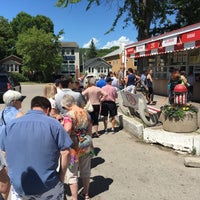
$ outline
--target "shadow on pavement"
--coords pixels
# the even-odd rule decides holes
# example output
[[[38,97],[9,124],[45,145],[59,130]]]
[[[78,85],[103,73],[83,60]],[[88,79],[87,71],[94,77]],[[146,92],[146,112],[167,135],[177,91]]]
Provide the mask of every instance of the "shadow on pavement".
[[[94,147],[94,152],[96,156],[98,155],[101,150],[100,148],[96,147]]]
[[[96,157],[92,159],[91,160],[91,169],[92,169],[105,162],[106,161],[102,158],[100,157]]]
[[[105,178],[102,176],[95,176],[91,179],[93,180],[90,184],[90,196],[91,198],[96,196],[104,192],[109,190],[109,186],[113,183],[113,179],[109,178]]]

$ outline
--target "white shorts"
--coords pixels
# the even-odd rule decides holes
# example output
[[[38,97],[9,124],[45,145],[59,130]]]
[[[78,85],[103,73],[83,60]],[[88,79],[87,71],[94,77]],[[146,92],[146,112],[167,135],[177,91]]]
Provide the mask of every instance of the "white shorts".
[[[126,87],[126,91],[131,92],[129,93],[135,94],[135,85],[131,85]]]
[[[25,195],[27,196],[20,195],[15,191],[13,187],[11,187],[11,200],[51,200],[49,199],[56,200],[63,200],[64,198],[64,187],[63,183],[59,182],[55,187],[41,195]]]

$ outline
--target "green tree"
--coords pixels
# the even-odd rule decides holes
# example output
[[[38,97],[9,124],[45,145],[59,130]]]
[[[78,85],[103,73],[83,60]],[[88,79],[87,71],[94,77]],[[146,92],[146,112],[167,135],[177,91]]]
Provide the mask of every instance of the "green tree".
[[[138,31],[138,40],[146,39],[147,38],[151,36],[150,28],[152,24],[162,26],[162,24],[166,24],[167,18],[166,16],[171,12],[168,8],[169,0],[161,0],[163,1],[157,0],[120,0],[116,1],[100,0],[88,0],[88,5],[86,9],[87,10],[91,8],[92,4],[100,5],[106,3],[111,7],[110,3],[117,7],[118,13],[117,11],[116,17],[113,23],[111,28],[107,33],[114,30],[120,18],[124,17],[124,24],[123,28],[124,28],[130,24],[134,24]],[[57,2],[57,6],[63,7],[67,7],[69,4],[73,3],[77,3],[81,1],[82,0],[58,0]]]
[[[33,18],[30,14],[23,12],[21,12],[14,18],[13,19],[10,24],[11,24],[14,34],[15,38],[17,39],[17,38],[20,33],[24,33],[25,32],[30,28],[32,28],[34,24],[33,23]]]
[[[175,25],[179,28],[184,26],[189,25],[196,23],[198,23],[200,20],[199,15],[200,17],[200,0],[189,0],[191,1],[185,0],[171,0],[171,4],[175,6],[174,7],[176,12],[176,21]]]
[[[161,0],[118,0],[114,1],[102,0],[88,0],[88,4],[86,10],[90,9],[94,3],[98,6],[101,5],[115,6],[118,11],[115,19],[110,30],[107,33],[114,30],[120,18],[124,18],[124,24],[123,28],[131,24],[134,24],[138,31],[138,40],[145,39],[158,34],[173,30],[195,23],[199,22],[200,10],[200,0]],[[69,4],[76,3],[80,2],[82,0],[57,0],[57,6],[63,7],[67,7]],[[174,24],[169,18],[172,14],[176,19]]]
[[[36,28],[40,30],[40,29],[45,31],[47,33],[53,33],[54,31],[54,25],[51,19],[47,17],[42,15],[32,16],[29,14],[24,12],[20,12],[11,22],[11,25],[16,38],[21,33],[23,33],[26,32],[29,28],[38,27]]]
[[[87,55],[87,59],[95,58],[97,56],[97,52],[94,42],[94,41],[92,38],[90,45],[90,47],[89,48],[86,57]]]
[[[12,37],[13,39],[13,34],[12,29],[8,20],[1,16],[0,17],[0,59],[1,59],[13,53],[12,52],[12,51],[14,43]]]
[[[29,72],[29,71],[33,72],[38,75],[38,79],[41,81],[47,81],[50,79],[53,72],[57,72],[55,71],[60,68],[62,62],[62,58],[60,54],[59,55],[60,48],[60,44],[58,40],[59,36],[59,35],[55,36],[51,33],[47,33],[43,30],[39,30],[35,27],[28,29],[26,32],[19,34],[17,43],[16,44],[17,53],[22,56],[23,60],[23,71],[25,72]]]
[[[39,29],[43,30],[47,33],[51,33],[49,32],[53,33],[54,31],[54,25],[51,19],[45,16],[41,15],[38,15],[33,18],[33,22],[34,26],[35,26]]]

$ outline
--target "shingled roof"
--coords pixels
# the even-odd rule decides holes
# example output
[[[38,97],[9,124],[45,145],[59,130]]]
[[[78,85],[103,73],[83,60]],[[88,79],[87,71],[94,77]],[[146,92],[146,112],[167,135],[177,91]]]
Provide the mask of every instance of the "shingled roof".
[[[122,48],[118,48],[120,49],[117,49],[108,54],[102,57],[105,58],[106,58],[118,55],[122,54]]]
[[[93,58],[86,61],[85,66],[85,68],[94,67],[98,68],[99,67],[103,65],[104,65],[111,68],[112,66],[103,59],[99,57],[95,58]]]
[[[68,48],[66,47],[70,48],[70,47],[74,48],[78,48],[79,47],[77,43],[75,42],[61,42],[61,46],[64,47]]]

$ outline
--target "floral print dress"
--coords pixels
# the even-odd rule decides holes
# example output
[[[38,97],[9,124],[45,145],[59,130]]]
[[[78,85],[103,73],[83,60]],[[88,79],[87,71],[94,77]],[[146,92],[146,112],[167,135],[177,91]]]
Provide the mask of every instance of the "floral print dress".
[[[71,133],[70,136],[73,142],[73,145],[70,151],[70,166],[73,167],[74,163],[77,162],[78,162],[79,157],[83,156],[89,153],[91,153],[91,145],[92,143],[89,135],[89,131],[90,119],[89,114],[84,109],[80,108],[74,110],[72,110],[67,113],[67,115],[65,115],[63,120],[64,124],[67,123],[71,123],[72,125]],[[80,148],[80,146],[84,146],[84,142],[86,144],[85,147],[86,148]]]

